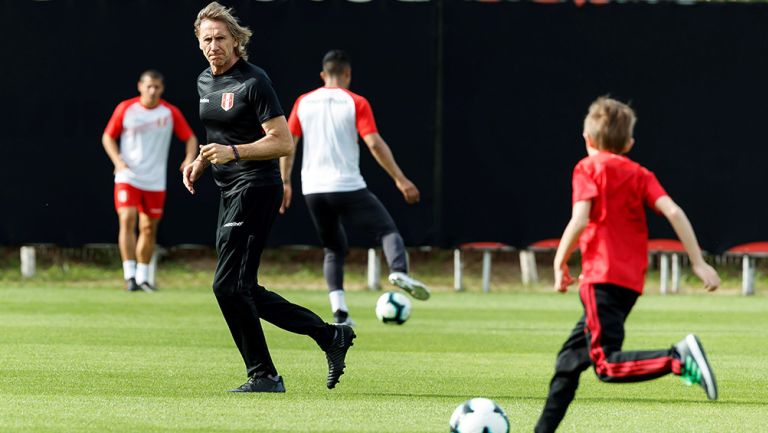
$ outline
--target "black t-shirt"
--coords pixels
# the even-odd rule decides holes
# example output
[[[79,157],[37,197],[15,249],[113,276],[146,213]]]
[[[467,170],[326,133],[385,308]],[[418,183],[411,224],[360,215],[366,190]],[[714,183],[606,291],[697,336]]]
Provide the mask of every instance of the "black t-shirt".
[[[209,67],[198,76],[198,90],[200,97],[200,106],[199,115],[207,134],[207,143],[216,143],[226,145],[251,143],[265,136],[261,123],[284,114],[266,71],[241,59],[222,75],[213,75]],[[213,165],[213,173],[216,183],[224,193],[232,193],[248,187],[281,184],[278,159],[258,161],[252,160],[231,161],[226,164]]]

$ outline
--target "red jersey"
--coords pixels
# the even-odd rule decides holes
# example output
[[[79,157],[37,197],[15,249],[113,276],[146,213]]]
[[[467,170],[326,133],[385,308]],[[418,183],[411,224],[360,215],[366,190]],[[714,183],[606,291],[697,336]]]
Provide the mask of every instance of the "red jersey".
[[[582,257],[582,273],[580,278],[581,284],[611,283],[642,293],[648,260],[647,255],[648,230],[646,220],[645,206],[653,208],[657,199],[667,194],[652,172],[624,156],[607,152],[602,152],[581,160],[576,166],[573,173],[573,202],[591,200],[591,210],[588,224],[579,241]]]

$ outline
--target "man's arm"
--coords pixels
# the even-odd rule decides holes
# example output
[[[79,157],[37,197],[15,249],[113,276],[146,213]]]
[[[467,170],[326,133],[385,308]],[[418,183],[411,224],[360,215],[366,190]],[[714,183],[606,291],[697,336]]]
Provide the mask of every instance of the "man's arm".
[[[286,120],[284,116],[279,116],[268,120],[261,125],[266,135],[255,142],[235,145],[237,152],[241,160],[267,160],[279,158],[292,153],[295,146],[288,128]],[[231,146],[214,143],[210,143],[201,147],[201,156],[213,164],[225,164],[235,159],[235,154]]]
[[[112,162],[114,166],[114,172],[116,173],[128,167],[127,166],[120,156],[117,140],[105,132],[102,137],[102,143],[105,150],[108,156]]]
[[[301,136],[296,135],[292,135],[292,139],[294,143],[293,151],[289,154],[280,158],[280,165],[281,177],[283,182],[284,190],[283,200],[279,211],[282,215],[290,207],[290,203],[292,199],[292,187],[291,178],[295,155],[295,150]]]
[[[420,199],[420,193],[418,189],[403,173],[396,162],[390,148],[378,132],[365,135],[363,139],[377,162],[390,176],[395,182],[397,187],[403,195],[407,203],[412,204],[417,203]]]
[[[589,216],[591,209],[591,200],[577,201],[573,206],[571,219],[565,229],[560,241],[553,264],[555,276],[555,281],[554,286],[555,290],[563,293],[567,291],[567,287],[573,282],[568,270],[567,262],[576,246],[580,236],[589,223]]]
[[[183,161],[180,166],[180,171],[183,171],[186,166],[192,163],[199,154],[198,143],[197,137],[193,133],[187,140],[185,144],[185,157]]]
[[[655,208],[667,218],[684,247],[690,259],[693,271],[704,282],[706,290],[711,291],[716,290],[720,284],[720,279],[716,271],[709,265],[705,262],[693,228],[689,220],[684,212],[670,197],[665,195],[657,199],[655,203]]]

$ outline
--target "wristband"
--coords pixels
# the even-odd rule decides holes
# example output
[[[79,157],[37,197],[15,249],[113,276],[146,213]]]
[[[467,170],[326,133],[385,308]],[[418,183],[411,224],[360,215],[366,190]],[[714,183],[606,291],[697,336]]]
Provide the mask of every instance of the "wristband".
[[[232,145],[229,146],[233,149],[232,150],[234,155],[234,159],[237,164],[240,160],[240,156],[235,144]]]

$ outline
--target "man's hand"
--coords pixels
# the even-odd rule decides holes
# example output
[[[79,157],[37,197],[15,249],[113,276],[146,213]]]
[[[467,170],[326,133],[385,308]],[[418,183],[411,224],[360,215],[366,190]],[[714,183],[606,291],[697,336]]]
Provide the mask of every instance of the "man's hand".
[[[120,159],[117,164],[115,164],[113,173],[115,174],[128,168],[127,164],[121,159]]]
[[[195,157],[194,156],[190,158],[190,157],[185,158],[180,165],[179,168],[180,171],[183,172],[185,167],[191,164],[195,161]]]
[[[200,155],[212,164],[216,164],[218,165],[225,164],[235,159],[233,150],[231,146],[214,143],[211,143],[200,147]]]
[[[561,267],[554,270],[554,288],[556,292],[566,293],[569,285],[573,283],[573,279],[570,275],[568,265],[564,263]]]
[[[719,286],[721,282],[717,272],[714,268],[705,262],[702,262],[698,264],[692,265],[692,269],[697,276],[704,282],[705,288],[709,292],[716,290]]]
[[[283,198],[279,212],[280,214],[284,214],[289,207],[290,207],[290,203],[292,198],[292,187],[290,183],[284,183],[284,193]]]
[[[185,186],[191,194],[195,194],[194,183],[196,180],[200,178],[206,167],[205,163],[199,159],[195,159],[192,163],[185,166],[182,172],[183,182]]]
[[[420,193],[417,187],[407,178],[402,178],[404,179],[396,181],[396,185],[403,195],[405,200],[409,204],[414,204],[420,202]]]

